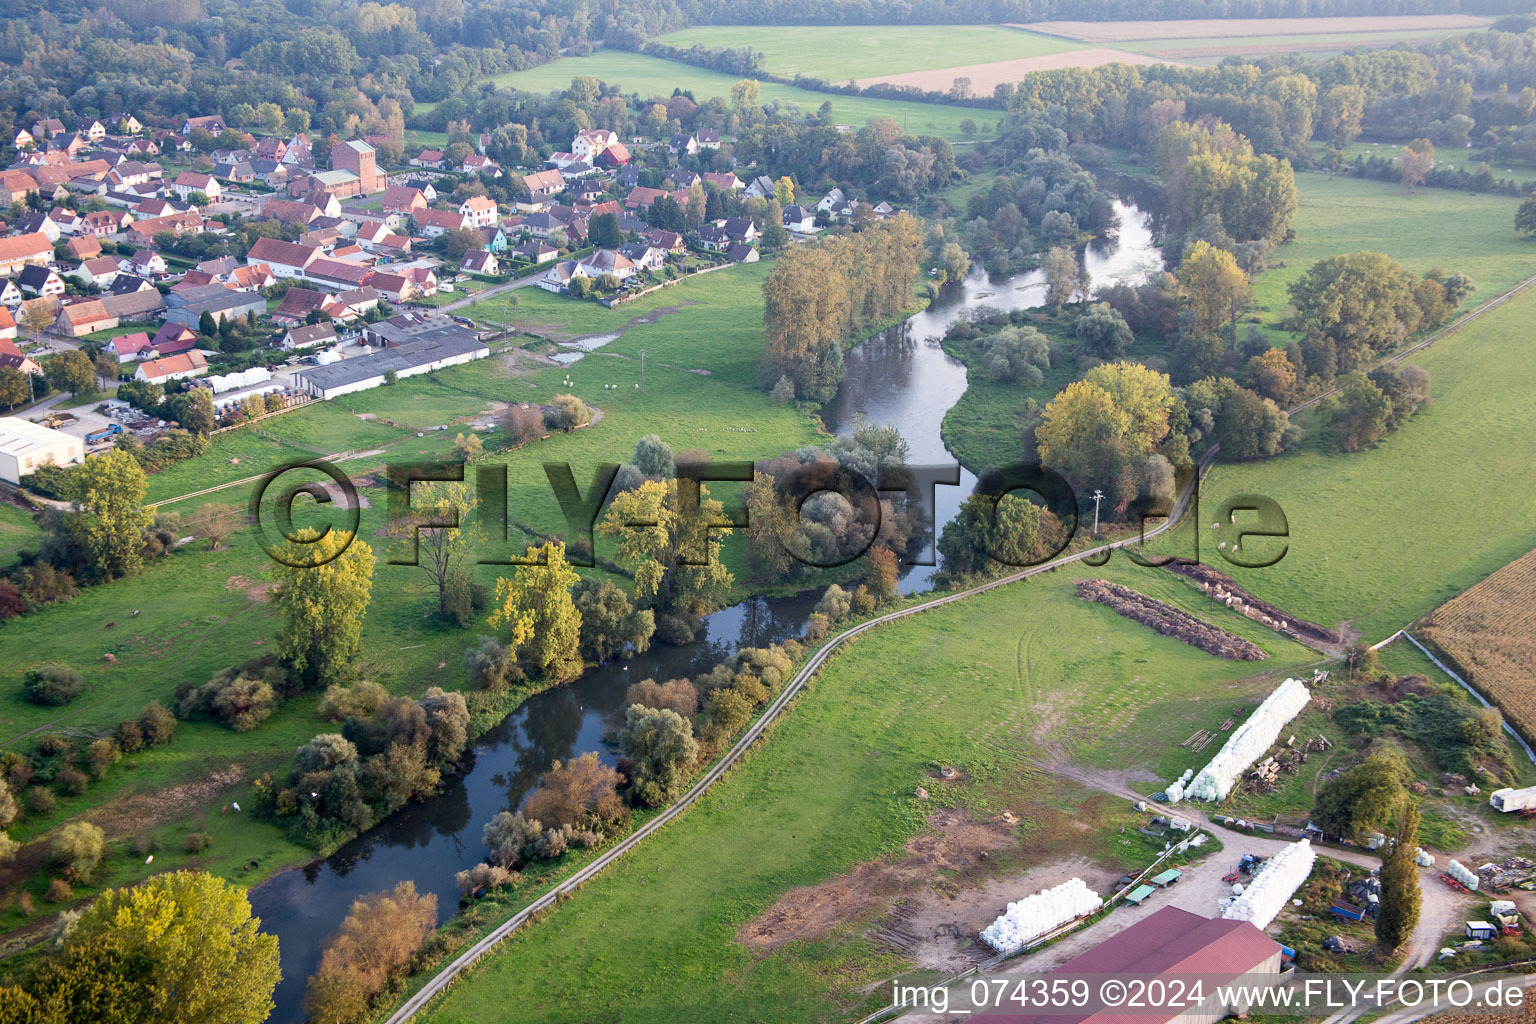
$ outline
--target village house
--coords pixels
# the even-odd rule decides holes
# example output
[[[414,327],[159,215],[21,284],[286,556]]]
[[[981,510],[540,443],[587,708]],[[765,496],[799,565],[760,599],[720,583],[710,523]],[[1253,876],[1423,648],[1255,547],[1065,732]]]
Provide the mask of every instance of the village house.
[[[287,351],[311,348],[316,346],[334,344],[337,340],[338,336],[333,324],[328,321],[311,325],[292,328],[283,334],[277,344],[278,348]]]
[[[460,269],[467,273],[489,276],[495,276],[499,274],[498,262],[494,253],[483,249],[469,249],[465,254],[462,260]]]
[[[49,267],[34,264],[22,267],[17,276],[17,283],[24,294],[36,297],[54,297],[64,294],[66,288],[63,280],[58,273]]]
[[[200,351],[192,350],[186,352],[141,362],[134,374],[134,379],[154,383],[159,383],[195,377],[205,373],[207,369],[206,359]]]
[[[188,117],[181,127],[182,136],[188,136],[196,129],[201,129],[216,137],[224,133],[227,129],[225,123],[220,115],[209,115],[205,116]]]
[[[62,235],[62,231],[58,223],[50,219],[44,212],[30,212],[17,219],[13,229],[22,234],[42,234],[50,244],[56,243]]]
[[[70,276],[88,287],[107,288],[120,272],[116,258],[111,256],[100,256],[82,262],[79,266],[68,272]]]
[[[69,258],[82,262],[101,255],[102,249],[99,239],[93,234],[87,233],[81,233],[71,238],[66,244],[66,252]]]
[[[109,314],[101,300],[91,299],[66,305],[61,308],[54,325],[54,332],[62,336],[76,338],[101,330],[107,330],[117,326],[118,320]]]
[[[54,256],[52,243],[42,233],[31,233],[0,238],[0,275],[11,275],[26,266],[33,265],[41,266],[51,262]]]
[[[211,175],[185,170],[180,172],[170,187],[182,201],[190,201],[190,197],[195,193],[200,193],[210,201],[217,201],[221,196],[222,188],[218,180]]]
[[[510,254],[535,264],[541,264],[553,259],[558,255],[559,250],[541,241],[531,240],[509,249]]]
[[[247,265],[266,264],[275,277],[294,279],[303,278],[306,268],[320,255],[320,249],[310,246],[304,246],[275,239],[262,237],[258,239],[248,252],[246,259]]]
[[[131,256],[119,259],[119,270],[146,278],[164,276],[167,272],[167,266],[162,256],[158,253],[146,248],[137,249]]]
[[[532,197],[537,198],[556,195],[565,188],[564,179],[558,170],[545,170],[525,175],[522,180]]]
[[[471,196],[458,206],[457,212],[468,221],[467,226],[473,228],[487,227],[496,224],[499,219],[499,211],[495,201],[485,196]]]
[[[134,362],[157,357],[159,353],[155,348],[147,332],[137,332],[112,338],[106,350],[114,356],[119,364]]]
[[[389,185],[381,198],[382,207],[385,211],[407,215],[413,214],[428,207],[428,200],[420,189],[402,185]]]
[[[445,157],[443,151],[432,149],[424,149],[409,161],[411,166],[434,169],[443,169]]]
[[[796,233],[810,233],[815,231],[815,215],[813,211],[801,205],[790,205],[782,210],[782,223],[785,228]]]

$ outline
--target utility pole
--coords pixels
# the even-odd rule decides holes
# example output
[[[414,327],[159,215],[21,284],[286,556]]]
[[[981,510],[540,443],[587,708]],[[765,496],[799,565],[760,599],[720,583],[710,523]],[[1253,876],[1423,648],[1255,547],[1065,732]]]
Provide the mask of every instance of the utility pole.
[[[1096,489],[1092,496],[1095,503],[1094,535],[1097,536],[1099,532],[1099,507],[1104,495],[1101,489]]]
[[[641,360],[641,376],[640,389],[645,394],[645,364],[646,350],[641,349],[639,353]]]

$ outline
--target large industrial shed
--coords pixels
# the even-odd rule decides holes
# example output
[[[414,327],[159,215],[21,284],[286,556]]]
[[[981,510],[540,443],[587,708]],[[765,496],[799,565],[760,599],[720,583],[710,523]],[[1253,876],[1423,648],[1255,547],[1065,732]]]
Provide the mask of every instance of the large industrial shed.
[[[455,326],[438,330],[382,351],[300,371],[294,375],[295,385],[316,398],[328,399],[382,385],[390,371],[402,378],[486,357],[490,349],[466,329]]]
[[[1234,980],[1245,977],[1245,985],[1259,982],[1256,976],[1273,975],[1277,981],[1282,971],[1282,947],[1249,922],[1208,918],[1170,905],[1159,910],[1084,953],[1040,977],[1044,980],[1084,978],[1095,993],[1103,979],[1185,978],[1188,984],[1203,978],[1205,993],[1213,993],[1215,979]],[[1114,1007],[1038,1014],[981,1013],[971,1020],[1028,1024],[1215,1024],[1227,1016],[1248,1011],[1249,1007],[1206,1005],[1182,1010]]]
[[[64,465],[81,461],[84,457],[84,443],[81,438],[27,421],[18,417],[0,417],[0,480],[17,483],[20,477],[31,473],[49,463]]]

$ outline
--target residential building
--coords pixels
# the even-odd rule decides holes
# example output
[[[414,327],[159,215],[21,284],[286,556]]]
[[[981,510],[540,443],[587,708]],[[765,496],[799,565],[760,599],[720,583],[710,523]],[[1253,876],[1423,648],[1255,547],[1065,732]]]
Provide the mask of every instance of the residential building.
[[[170,187],[182,201],[190,201],[190,197],[195,193],[201,193],[210,201],[217,202],[222,194],[222,187],[216,176],[185,170],[180,172]]]
[[[470,249],[464,254],[460,269],[467,273],[489,276],[496,276],[499,272],[497,259],[494,253],[483,249]]]
[[[49,267],[37,265],[23,266],[17,276],[17,283],[24,294],[37,297],[53,297],[65,294],[65,284],[61,276]]]
[[[320,254],[320,249],[310,246],[304,246],[275,239],[263,237],[257,240],[248,253],[246,259],[247,265],[266,264],[275,277],[297,279],[303,277],[307,268]]]
[[[570,152],[578,160],[590,164],[603,151],[619,143],[616,133],[607,129],[589,129],[577,133],[573,140]]]
[[[459,230],[471,227],[468,217],[462,212],[427,209],[417,212],[414,216],[421,234],[427,238],[434,238],[453,230]]]
[[[557,194],[565,188],[564,178],[558,170],[546,170],[528,174],[523,177],[523,183],[528,188],[530,195],[536,198],[552,196]]]
[[[10,276],[26,266],[40,266],[51,262],[54,256],[52,243],[42,233],[31,233],[0,238],[0,276]]]
[[[494,225],[499,221],[499,211],[495,201],[486,196],[471,196],[459,205],[457,212],[468,220],[468,226],[472,228],[482,228]]]
[[[811,233],[815,231],[815,212],[802,205],[791,205],[783,209],[782,223],[785,228],[795,233]]]
[[[160,383],[195,377],[205,373],[207,369],[206,359],[201,352],[195,349],[174,355],[153,359],[140,363],[134,375],[135,380]]]
[[[116,359],[121,364],[157,357],[159,353],[155,348],[147,332],[138,332],[113,338],[106,348]]]
[[[279,339],[278,348],[289,351],[336,343],[338,337],[334,325],[328,321],[317,324],[291,328]]]
[[[109,256],[100,256],[84,261],[68,274],[85,285],[104,289],[109,286],[120,272],[116,258]]]

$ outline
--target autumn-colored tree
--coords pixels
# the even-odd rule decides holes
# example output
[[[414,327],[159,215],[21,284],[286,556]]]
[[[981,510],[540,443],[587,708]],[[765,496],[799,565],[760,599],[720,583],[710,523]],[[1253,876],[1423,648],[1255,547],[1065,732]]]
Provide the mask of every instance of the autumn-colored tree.
[[[437,926],[437,898],[435,894],[418,895],[412,881],[402,881],[391,891],[361,897],[353,903],[339,930],[326,940],[318,970],[309,980],[303,1005],[314,1024],[346,1024],[361,1015],[370,1000],[383,991],[390,982],[404,974],[417,950]]]
[[[210,550],[218,550],[223,544],[239,527],[243,521],[244,516],[241,510],[231,505],[213,503],[202,507],[194,521],[196,526],[209,543]]]
[[[300,541],[286,545],[280,552],[282,561],[272,569],[278,582],[270,601],[284,621],[276,639],[276,654],[309,686],[324,685],[341,680],[360,649],[362,624],[370,601],[375,557],[370,546],[358,537],[333,529],[315,541],[313,534],[303,534]]]
[[[689,615],[700,615],[709,611],[732,583],[732,577],[719,558],[721,540],[731,532],[722,503],[708,496],[708,488],[699,484],[697,505],[684,501],[677,479],[662,481],[649,480],[617,496],[597,526],[598,535],[616,541],[616,557],[634,571],[636,596],[644,604]]]
[[[63,952],[98,949],[101,942],[116,942],[134,968],[128,972],[145,1002],[139,1004],[133,1020],[151,1020],[165,1024],[261,1024],[273,1010],[272,994],[280,977],[277,938],[259,930],[244,889],[202,872],[179,871],[155,876],[133,887],[106,891],[86,908],[64,941]],[[59,1019],[82,1020],[99,1018],[69,1015]]]
[[[1419,138],[1413,140],[1401,150],[1399,157],[1400,182],[1411,193],[1415,186],[1423,183],[1434,162],[1434,146],[1428,139]]]
[[[886,547],[876,545],[869,553],[865,577],[865,582],[877,604],[884,604],[898,595],[899,567],[896,555]]]
[[[67,496],[72,508],[58,521],[89,559],[88,574],[100,579],[112,579],[135,574],[142,568],[144,557],[144,532],[154,522],[154,509],[144,507],[143,502],[147,489],[147,478],[139,462],[129,453],[115,449],[90,459],[72,471],[67,482]]]
[[[1248,276],[1239,268],[1233,254],[1203,241],[1197,241],[1186,253],[1178,275],[1181,294],[1194,314],[1196,329],[1207,334],[1215,334],[1229,321],[1235,329],[1237,313],[1247,301],[1250,287]]]
[[[566,562],[564,543],[549,542],[527,550],[527,558],[543,564],[517,565],[512,576],[498,578],[493,611],[489,621],[495,627],[507,626],[509,649],[515,651],[524,665],[558,679],[580,669],[579,643],[582,618],[572,599],[571,589],[580,577]]]
[[[414,564],[437,594],[438,615],[446,619],[464,617],[451,615],[451,592],[455,583],[466,577],[469,555],[482,536],[478,526],[470,520],[478,504],[471,486],[461,481],[435,481],[412,490],[410,513],[390,522],[389,532],[393,542],[392,558],[396,563]],[[456,526],[436,526],[453,522]]]
[[[1176,403],[1167,376],[1139,364],[1122,362],[1097,366],[1083,379],[1072,383],[1047,404],[1035,436],[1042,465],[1061,474],[1082,494],[1103,488],[1117,506],[1134,499],[1139,490],[1141,467],[1147,455],[1168,437],[1170,418]]]
[[[1044,261],[1045,287],[1045,303],[1055,313],[1059,313],[1063,307],[1071,298],[1077,286],[1079,271],[1077,259],[1071,250],[1065,247],[1058,246],[1049,250]]]
[[[1296,383],[1296,371],[1289,358],[1282,349],[1272,348],[1249,360],[1246,369],[1248,384],[1256,392],[1279,403],[1286,401]]]
[[[618,794],[619,773],[601,762],[594,751],[566,761],[556,760],[539,777],[538,787],[528,794],[521,809],[525,817],[537,820],[547,828],[572,827],[606,833],[627,820],[628,812]]]

